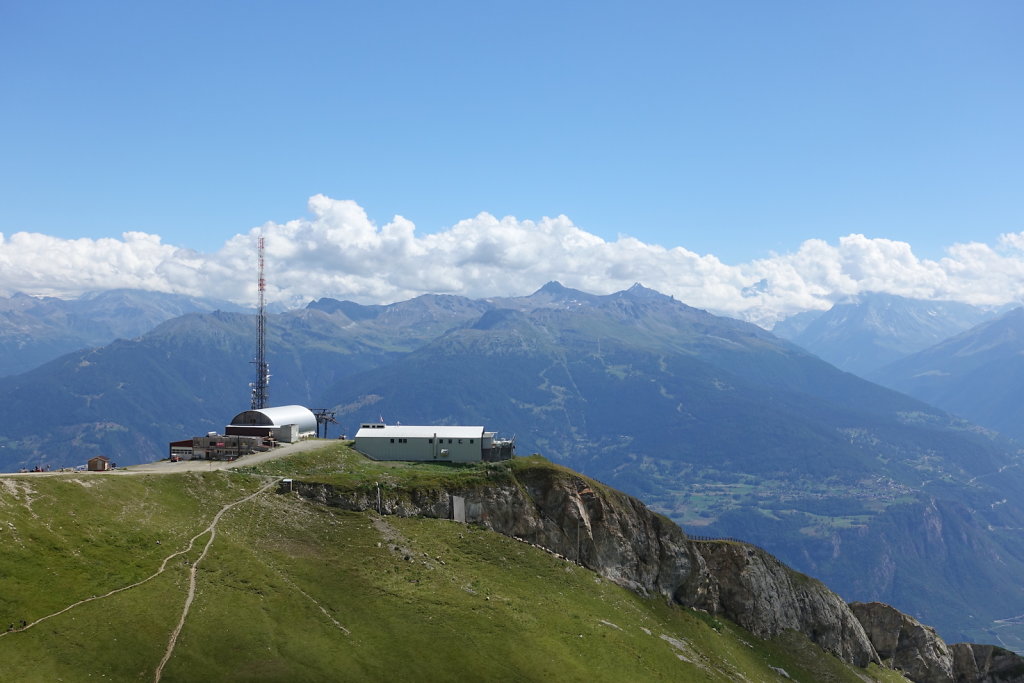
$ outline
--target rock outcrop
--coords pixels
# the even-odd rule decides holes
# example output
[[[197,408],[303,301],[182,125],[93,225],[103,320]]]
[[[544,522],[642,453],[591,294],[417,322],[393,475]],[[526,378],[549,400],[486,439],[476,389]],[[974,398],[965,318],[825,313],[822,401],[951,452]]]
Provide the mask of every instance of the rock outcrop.
[[[691,541],[674,522],[652,512],[635,498],[559,467],[545,466],[495,470],[493,482],[482,485],[435,488],[375,487],[341,491],[327,484],[295,481],[289,489],[320,503],[358,511],[373,509],[385,514],[453,519],[456,507],[465,511],[465,522],[481,524],[497,532],[529,542],[570,559],[627,588],[646,595],[659,595],[677,603],[722,615],[761,637],[773,637],[790,628],[804,634],[825,650],[856,666],[879,660],[865,632],[845,602],[819,582],[789,569],[764,550],[743,543]]]
[[[480,524],[494,531],[534,544],[578,563],[621,585],[644,595],[661,595],[670,600],[692,571],[691,553],[685,534],[672,521],[651,512],[636,499],[578,476],[529,469],[516,474],[514,482],[496,480],[495,485],[445,489],[421,488],[406,489],[382,488],[379,506],[380,513],[452,519],[452,497],[464,499],[465,522]],[[378,509],[377,490],[339,491],[326,484],[294,482],[294,490],[303,496],[328,505],[359,511]]]
[[[680,603],[724,616],[760,637],[773,637],[788,629],[803,633],[825,650],[856,666],[863,667],[879,659],[863,627],[844,601],[820,582],[790,569],[768,553],[751,545],[734,542],[698,542],[692,542],[695,556],[699,557],[701,570],[691,574],[690,581],[679,593]]]
[[[958,643],[950,646],[953,656],[953,666],[956,683],[1024,683],[1024,658],[1012,652],[996,646],[967,643]]]
[[[422,486],[360,486],[343,490],[324,483],[295,481],[282,488],[323,504],[359,511],[376,510],[383,514],[451,519],[474,523],[533,544],[578,563],[631,590],[723,616],[760,637],[771,638],[791,628],[848,663],[861,667],[875,661],[898,671],[915,683],[1024,683],[1024,657],[992,645],[961,644],[947,645],[932,628],[884,603],[846,603],[820,582],[794,571],[760,548],[735,541],[703,541],[690,539],[675,523],[650,511],[639,500],[558,466],[546,465],[498,466],[486,471],[484,482]]]
[[[1024,658],[1012,652],[996,646],[965,643],[947,645],[932,628],[886,604],[875,603],[853,603],[849,606],[863,626],[884,665],[899,671],[907,678],[915,683],[1024,683]]]
[[[910,681],[936,683],[953,683],[956,679],[954,675],[954,656],[950,649],[933,628],[923,625],[915,619],[883,603],[874,602],[870,603],[853,603],[849,606],[863,626],[875,649],[885,665],[902,672]],[[966,678],[973,681],[978,679]]]

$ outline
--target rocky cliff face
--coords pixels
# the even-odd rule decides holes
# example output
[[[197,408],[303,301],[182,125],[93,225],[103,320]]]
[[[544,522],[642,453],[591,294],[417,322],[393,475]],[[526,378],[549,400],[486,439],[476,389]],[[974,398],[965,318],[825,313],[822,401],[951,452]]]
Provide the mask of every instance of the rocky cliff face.
[[[1024,683],[1024,658],[1010,651],[991,645],[982,645],[970,643],[959,643],[950,646],[953,656],[953,666],[956,683]]]
[[[950,683],[955,682],[953,653],[933,628],[923,625],[915,619],[886,604],[874,602],[870,603],[852,603],[850,607],[865,629],[878,654],[886,665],[902,672],[912,681],[927,681],[931,683]],[[981,680],[975,677],[960,680]]]
[[[761,637],[773,637],[790,628],[803,633],[822,648],[846,661],[862,667],[880,661],[863,627],[844,601],[820,582],[790,569],[766,552],[753,546],[734,542],[691,542],[699,571],[694,571],[677,595],[682,604],[720,614]]]
[[[548,550],[590,568],[611,581],[644,595],[658,595],[680,604],[721,615],[758,636],[771,638],[790,628],[805,635],[823,649],[860,668],[874,661],[896,670],[915,683],[1024,683],[1024,657],[999,647],[966,643],[946,645],[933,629],[881,602],[848,604],[819,582],[787,567],[762,549],[744,543],[693,541],[672,521],[651,511],[634,498],[560,467],[524,467],[494,472],[494,480],[473,485],[365,487],[342,490],[325,483],[295,481],[287,488],[318,503],[356,511],[377,510],[383,514],[432,517],[476,523]]]
[[[625,587],[645,595],[659,595],[668,600],[725,617],[761,637],[771,638],[790,628],[801,633],[827,651],[858,667],[875,661],[896,670],[915,683],[1024,683],[1024,658],[999,647],[964,643],[948,646],[933,629],[883,603],[855,603],[850,606],[820,582],[790,569],[762,549],[740,542],[691,540],[676,524],[652,512],[634,498],[559,467],[526,467],[494,473],[493,483],[438,487],[375,487],[340,490],[323,483],[295,481],[286,489],[320,503],[356,511],[377,510],[383,514],[451,519],[455,517],[531,543],[576,562]]]
[[[485,486],[441,488],[381,489],[369,489],[342,491],[324,483],[295,482],[292,487],[301,495],[321,503],[357,511],[376,509],[385,514],[453,518],[457,508],[465,510],[465,522],[482,524],[497,532],[535,544],[578,563],[623,586],[643,594],[661,596],[677,603],[722,615],[761,637],[771,637],[792,628],[843,660],[861,667],[879,659],[865,632],[846,604],[819,582],[791,570],[763,550],[742,543],[690,541],[676,524],[648,510],[639,500],[559,468],[517,468],[510,478]]]
[[[875,603],[852,603],[850,607],[861,623],[884,664],[903,673],[908,679],[917,683],[1024,683],[1024,658],[1010,651],[995,646],[966,643],[947,645],[932,628],[886,604]]]
[[[685,534],[672,522],[651,512],[637,500],[579,477],[560,477],[556,483],[542,473],[528,471],[517,474],[515,483],[465,489],[381,489],[380,513],[452,519],[452,496],[464,499],[465,520],[542,547],[589,568],[625,587],[645,595],[658,594],[670,599],[691,573],[693,560]],[[296,482],[293,487],[299,494],[324,504],[358,511],[379,509],[376,490],[341,492],[325,484]]]

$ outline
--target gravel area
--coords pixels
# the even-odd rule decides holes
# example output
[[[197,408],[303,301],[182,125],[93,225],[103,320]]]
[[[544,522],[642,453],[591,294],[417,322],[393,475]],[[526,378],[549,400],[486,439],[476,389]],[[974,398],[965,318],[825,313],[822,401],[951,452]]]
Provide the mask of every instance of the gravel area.
[[[243,456],[234,461],[183,460],[176,462],[165,460],[129,466],[106,472],[73,471],[69,470],[62,471],[13,473],[0,473],[0,477],[27,477],[31,478],[73,475],[77,476],[108,475],[164,474],[193,471],[208,471],[228,469],[256,464],[295,453],[319,449],[338,442],[338,440],[322,439],[309,439],[292,444],[285,444],[270,451]]]
[[[208,471],[226,469],[257,464],[270,460],[296,453],[319,449],[338,442],[337,440],[321,439],[308,439],[296,443],[283,445],[266,452],[246,455],[232,461],[182,460],[178,462],[173,462],[166,460],[119,468],[109,474],[161,474],[191,471]]]

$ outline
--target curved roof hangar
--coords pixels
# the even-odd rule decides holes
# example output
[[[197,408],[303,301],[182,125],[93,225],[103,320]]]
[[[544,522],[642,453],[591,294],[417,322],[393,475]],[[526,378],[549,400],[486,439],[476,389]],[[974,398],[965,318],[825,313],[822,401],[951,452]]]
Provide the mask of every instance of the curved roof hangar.
[[[229,426],[253,426],[279,428],[291,424],[297,425],[299,433],[316,432],[317,428],[316,416],[309,409],[299,405],[288,405],[254,410],[247,410],[236,415],[231,421]]]

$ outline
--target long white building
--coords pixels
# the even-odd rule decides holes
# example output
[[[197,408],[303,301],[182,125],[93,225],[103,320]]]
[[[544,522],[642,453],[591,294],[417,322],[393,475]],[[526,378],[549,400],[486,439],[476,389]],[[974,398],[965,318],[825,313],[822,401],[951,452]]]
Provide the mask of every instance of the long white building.
[[[422,426],[388,425],[381,423],[363,423],[355,436],[355,449],[372,459],[380,460],[474,462],[511,457],[511,442],[499,442],[499,448],[495,448],[495,432],[485,432],[483,426]],[[501,445],[506,443],[510,445],[503,449]]]

